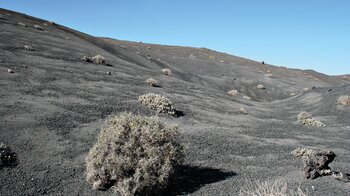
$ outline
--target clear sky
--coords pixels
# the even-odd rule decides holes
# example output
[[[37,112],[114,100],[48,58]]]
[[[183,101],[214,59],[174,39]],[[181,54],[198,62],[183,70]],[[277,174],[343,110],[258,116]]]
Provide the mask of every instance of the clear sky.
[[[1,0],[0,7],[25,13],[30,15],[49,20],[92,35],[108,37],[124,40],[139,41],[162,44],[200,47],[204,47],[235,55],[244,57],[280,66],[285,66],[293,68],[311,69],[331,75],[344,74],[350,74],[350,0],[228,0],[112,0],[61,0],[57,1],[43,0]]]

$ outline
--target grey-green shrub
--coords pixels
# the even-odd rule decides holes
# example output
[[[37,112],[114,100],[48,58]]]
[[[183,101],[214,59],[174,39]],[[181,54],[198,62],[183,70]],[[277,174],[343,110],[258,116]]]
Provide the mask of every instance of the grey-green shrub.
[[[143,104],[151,109],[155,110],[160,113],[164,113],[172,115],[176,115],[176,111],[171,101],[167,98],[159,94],[149,93],[141,96],[139,96],[138,100]]]
[[[313,116],[309,113],[304,111],[304,112],[299,113],[297,116],[298,121],[305,125],[310,126],[319,127],[323,127],[327,126],[323,123],[311,117]]]
[[[166,186],[168,178],[173,172],[175,167],[182,162],[184,155],[183,145],[179,143],[179,138],[180,134],[177,127],[173,125],[168,125],[160,121],[159,117],[150,117],[136,116],[126,113],[108,119],[102,127],[96,143],[91,149],[86,157],[87,181],[92,185],[93,189],[103,189],[109,186],[115,187],[118,192],[125,196],[138,195],[149,195],[158,190]]]
[[[158,81],[152,78],[148,78],[146,81],[146,83],[147,83],[151,86],[155,87],[159,87],[160,86]]]

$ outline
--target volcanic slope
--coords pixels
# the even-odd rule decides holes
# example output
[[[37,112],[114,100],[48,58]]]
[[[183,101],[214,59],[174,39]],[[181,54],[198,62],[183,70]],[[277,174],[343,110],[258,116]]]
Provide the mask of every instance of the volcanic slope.
[[[18,166],[0,168],[0,195],[111,195],[112,191],[92,191],[90,186],[85,180],[85,157],[95,141],[102,123],[108,116],[118,114],[125,111],[143,115],[158,115],[165,121],[178,124],[183,134],[182,140],[187,146],[185,163],[177,175],[171,179],[166,195],[188,194],[193,195],[237,195],[248,179],[263,181],[267,179],[287,181],[291,189],[300,186],[315,195],[348,195],[350,191],[349,184],[336,181],[330,177],[324,177],[313,180],[305,180],[301,171],[302,163],[289,153],[297,147],[311,148],[316,150],[327,149],[334,151],[337,156],[331,166],[333,170],[350,172],[350,108],[335,104],[340,95],[350,95],[350,79],[349,75],[339,76],[329,76],[309,70],[290,69],[269,65],[203,48],[184,47],[149,44],[94,37],[54,23],[0,8],[0,142],[6,143],[18,156]],[[140,104],[137,100],[139,96],[150,92],[162,94],[169,98],[182,115],[177,117],[157,113]],[[296,115],[302,111],[310,112],[316,119],[327,124],[324,128],[308,127],[297,122]],[[101,55],[106,59],[106,64],[99,64],[82,61],[81,57]],[[152,87],[144,81],[151,77],[159,81],[160,88]],[[172,74],[168,76],[161,73],[162,68],[171,68]],[[239,90],[239,96],[228,95],[228,90]],[[260,83],[266,89],[256,89]],[[34,25],[39,25],[42,29],[38,29]]]

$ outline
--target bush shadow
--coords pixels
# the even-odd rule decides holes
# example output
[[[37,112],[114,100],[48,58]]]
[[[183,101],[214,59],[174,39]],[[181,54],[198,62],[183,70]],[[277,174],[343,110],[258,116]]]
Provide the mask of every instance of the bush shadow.
[[[182,195],[192,193],[204,186],[213,183],[221,181],[237,175],[235,172],[227,172],[217,169],[206,167],[200,167],[196,166],[184,165],[177,168],[173,176],[170,177],[168,185],[165,189],[163,193],[168,196]]]

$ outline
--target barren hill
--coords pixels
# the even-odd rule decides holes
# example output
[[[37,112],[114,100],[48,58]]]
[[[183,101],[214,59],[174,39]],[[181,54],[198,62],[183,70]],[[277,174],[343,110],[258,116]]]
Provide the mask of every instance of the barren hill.
[[[102,121],[110,115],[114,115],[124,111],[145,115],[158,115],[165,121],[178,124],[183,134],[182,140],[188,145],[185,164],[181,173],[168,187],[167,195],[189,194],[194,195],[237,195],[248,177],[254,180],[279,179],[287,181],[292,189],[299,185],[314,195],[348,195],[350,191],[349,184],[337,181],[328,176],[306,181],[301,171],[302,163],[289,153],[297,147],[311,148],[317,150],[326,149],[334,151],[337,157],[330,167],[350,173],[350,107],[337,105],[337,97],[350,94],[350,75],[330,76],[309,70],[300,70],[274,66],[203,48],[168,46],[95,37],[82,33],[54,23],[0,8],[0,142],[8,144],[18,157],[18,166],[0,168],[0,195],[111,195],[112,191],[91,191],[91,187],[85,181],[85,157],[95,141]],[[159,93],[171,99],[174,104],[182,113],[178,118],[157,113],[140,104],[137,100],[139,96],[150,92]],[[296,116],[302,111],[308,111],[317,119],[327,124],[324,128],[309,127],[298,123]],[[101,55],[106,59],[106,64],[99,64],[83,61],[81,57]],[[145,82],[149,78],[159,80],[160,88],[152,87]],[[162,68],[171,68],[172,74],[168,76],[161,73]],[[238,90],[239,96],[228,95],[229,90]],[[264,89],[257,89],[258,84],[264,85]]]

